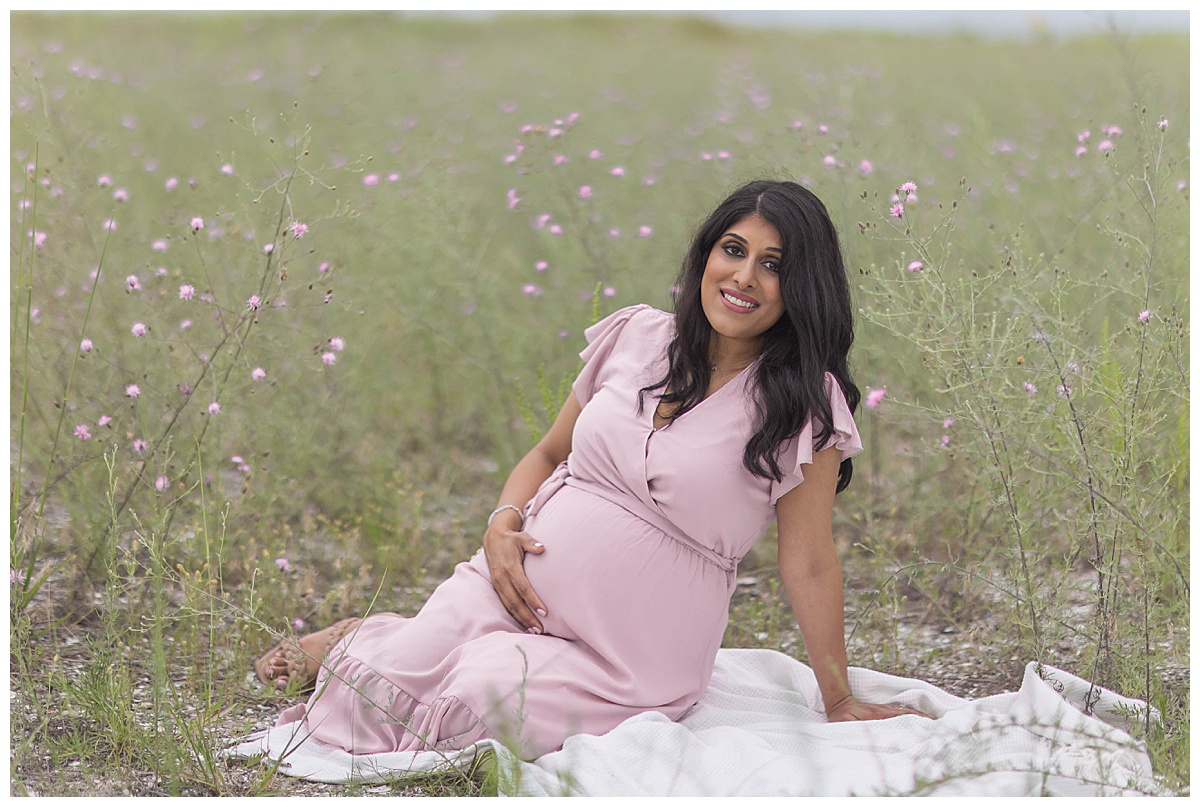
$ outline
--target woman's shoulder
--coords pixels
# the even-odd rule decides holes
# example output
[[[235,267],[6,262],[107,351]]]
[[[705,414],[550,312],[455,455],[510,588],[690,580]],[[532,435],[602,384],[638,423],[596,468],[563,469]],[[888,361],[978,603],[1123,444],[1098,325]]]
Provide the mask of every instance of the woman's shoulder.
[[[639,333],[658,332],[671,333],[673,329],[674,317],[671,313],[662,311],[644,303],[640,303],[622,308],[601,319],[585,330],[585,338],[590,343],[607,336],[614,337],[618,334],[631,330]]]

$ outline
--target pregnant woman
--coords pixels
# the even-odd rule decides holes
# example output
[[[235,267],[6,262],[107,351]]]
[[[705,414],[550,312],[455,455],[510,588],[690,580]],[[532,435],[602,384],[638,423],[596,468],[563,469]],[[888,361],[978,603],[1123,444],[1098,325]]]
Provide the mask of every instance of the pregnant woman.
[[[283,712],[277,726],[304,720],[312,738],[355,754],[456,749],[489,737],[510,743],[527,759],[557,750],[572,733],[603,734],[633,715],[653,709],[676,720],[707,688],[725,629],[739,560],[773,520],[777,521],[780,570],[830,721],[874,719],[914,713],[913,709],[859,702],[847,684],[842,577],[831,530],[834,498],[852,479],[852,456],[863,449],[852,416],[860,396],[846,369],[853,333],[849,288],[835,229],[823,204],[808,190],[789,182],[755,181],[733,192],[701,225],[683,261],[674,314],[639,305],[620,310],[586,330],[585,364],[548,434],[513,468],[488,522],[481,553],[459,565],[414,618],[382,612],[275,646],[254,665],[264,683],[316,685],[310,699]]]

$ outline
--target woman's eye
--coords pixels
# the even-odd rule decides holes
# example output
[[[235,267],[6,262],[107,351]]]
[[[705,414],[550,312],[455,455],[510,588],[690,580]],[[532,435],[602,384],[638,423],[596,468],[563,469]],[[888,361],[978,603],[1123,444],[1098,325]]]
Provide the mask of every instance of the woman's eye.
[[[777,273],[779,270],[779,264],[774,261],[767,261],[763,263],[763,266],[773,273]]]
[[[735,257],[740,257],[742,253],[740,246],[735,243],[726,243],[723,248],[726,253]]]

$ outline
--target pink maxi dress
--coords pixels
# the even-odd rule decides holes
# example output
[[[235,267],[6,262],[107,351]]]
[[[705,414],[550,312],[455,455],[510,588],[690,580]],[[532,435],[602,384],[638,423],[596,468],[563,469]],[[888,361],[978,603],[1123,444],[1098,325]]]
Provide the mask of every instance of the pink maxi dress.
[[[648,393],[642,413],[637,410],[638,390],[665,374],[667,345],[673,334],[673,316],[643,304],[619,310],[586,330],[585,364],[572,389],[583,409],[573,432],[573,450],[526,506],[526,531],[546,546],[543,554],[524,557],[526,576],[547,607],[543,635],[530,635],[509,615],[493,589],[483,552],[460,564],[413,618],[383,612],[366,618],[357,631],[334,648],[309,700],[285,710],[276,726],[305,720],[313,738],[355,754],[457,749],[485,738],[501,739],[529,760],[558,749],[572,733],[603,734],[633,715],[652,709],[677,720],[706,690],[726,625],[738,562],[773,520],[776,500],[802,480],[801,465],[813,459],[812,424],[781,449],[782,482],[754,477],[741,463],[755,415],[746,391],[754,365],[662,430],[653,428],[654,397]],[[833,375],[825,375],[837,432],[831,443],[849,457],[863,450],[851,413]]]

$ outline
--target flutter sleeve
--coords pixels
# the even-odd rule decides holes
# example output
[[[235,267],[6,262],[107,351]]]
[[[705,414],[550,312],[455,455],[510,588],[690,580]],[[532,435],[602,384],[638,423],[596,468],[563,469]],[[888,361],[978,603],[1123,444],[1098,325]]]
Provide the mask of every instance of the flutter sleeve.
[[[801,465],[813,463],[814,431],[811,419],[796,437],[784,444],[780,452],[778,461],[784,475],[781,481],[771,483],[770,505],[775,506],[779,498],[801,483],[804,478]],[[825,390],[830,399],[833,421],[834,433],[822,448],[835,447],[841,449],[843,460],[863,452],[863,445],[848,404],[834,375],[826,371],[824,381]]]
[[[626,330],[629,323],[640,312],[652,308],[646,304],[639,304],[620,309],[592,325],[583,332],[588,344],[580,354],[585,364],[571,387],[581,407],[587,404],[605,380],[605,367],[617,347],[621,334]]]

